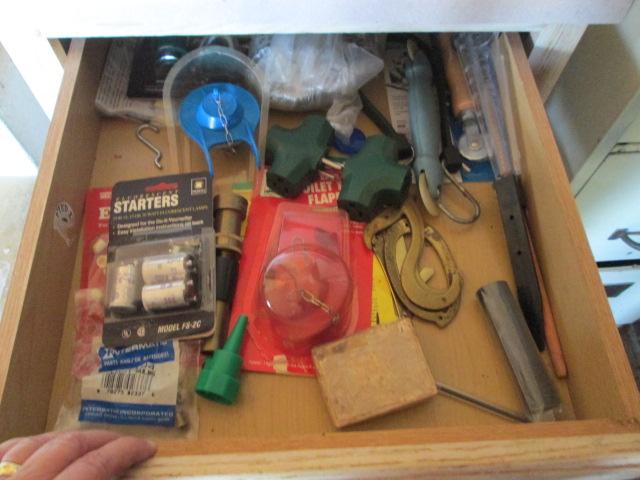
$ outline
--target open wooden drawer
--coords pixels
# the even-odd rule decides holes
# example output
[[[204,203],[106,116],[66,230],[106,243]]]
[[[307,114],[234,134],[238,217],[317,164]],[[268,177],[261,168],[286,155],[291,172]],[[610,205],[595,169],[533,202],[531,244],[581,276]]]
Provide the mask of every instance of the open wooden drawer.
[[[565,405],[561,420],[552,423],[514,424],[441,396],[416,407],[339,432],[332,427],[315,379],[245,373],[240,400],[230,408],[201,400],[198,441],[163,441],[157,457],[131,473],[138,476],[245,475],[353,477],[432,476],[436,478],[506,478],[547,475],[558,479],[606,472],[611,478],[640,477],[640,404],[638,393],[590,253],[557,148],[519,38],[509,34],[509,69],[514,113],[532,232],[569,369],[569,379],[557,383]],[[0,331],[0,438],[34,434],[52,427],[68,385],[73,334],[73,294],[78,285],[80,221],[85,191],[89,186],[108,186],[119,180],[157,175],[146,148],[135,140],[131,123],[100,117],[93,105],[108,42],[79,40],[72,42],[61,92],[44,153]],[[440,219],[433,222],[447,240],[466,279],[460,316],[444,331],[419,322],[416,326],[426,355],[437,379],[514,409],[522,408],[518,391],[499,344],[474,297],[477,287],[499,278],[513,282],[495,198],[491,185],[472,185],[484,208],[480,223],[466,228]],[[54,230],[54,213],[60,202],[67,202],[75,213],[70,245]],[[365,121],[364,131],[375,131]]]

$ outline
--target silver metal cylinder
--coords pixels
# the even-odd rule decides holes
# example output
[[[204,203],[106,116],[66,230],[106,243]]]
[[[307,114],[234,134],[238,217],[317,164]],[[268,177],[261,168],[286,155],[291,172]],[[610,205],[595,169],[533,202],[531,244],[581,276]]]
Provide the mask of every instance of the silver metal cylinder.
[[[194,284],[191,280],[187,281],[182,280],[162,284],[146,285],[142,288],[141,296],[144,309],[150,312],[187,307],[196,303],[198,299]]]
[[[177,253],[175,254],[157,255],[144,258],[141,269],[143,282],[147,285],[173,282],[176,281],[186,281],[191,274],[195,272],[196,268],[195,260],[192,254],[184,253]]]
[[[140,282],[138,266],[134,263],[120,264],[116,268],[115,277],[112,289],[111,298],[108,306],[113,312],[122,314],[135,312],[137,308],[137,303],[139,299]]]

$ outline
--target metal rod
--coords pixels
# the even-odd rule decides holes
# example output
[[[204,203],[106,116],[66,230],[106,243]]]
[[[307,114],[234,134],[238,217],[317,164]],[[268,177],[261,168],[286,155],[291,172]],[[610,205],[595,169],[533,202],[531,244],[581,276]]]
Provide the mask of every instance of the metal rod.
[[[504,407],[496,405],[468,394],[439,382],[436,382],[439,392],[443,394],[455,399],[467,402],[472,405],[494,414],[517,422],[528,423],[532,420],[526,415],[512,411]]]

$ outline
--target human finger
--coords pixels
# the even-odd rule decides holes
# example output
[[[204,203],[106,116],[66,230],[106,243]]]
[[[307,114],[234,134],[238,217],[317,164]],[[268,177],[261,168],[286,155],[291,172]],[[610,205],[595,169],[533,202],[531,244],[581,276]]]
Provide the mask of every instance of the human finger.
[[[62,471],[56,478],[60,480],[82,480],[86,479],[101,480],[107,480],[123,474],[133,466],[146,460],[156,453],[157,448],[154,443],[134,437],[120,437],[95,450],[89,452]]]
[[[36,451],[21,467],[12,480],[31,479],[52,479],[73,462],[87,453],[98,448],[119,437],[117,433],[98,430],[63,432],[56,436]]]
[[[22,465],[27,461],[29,457],[58,434],[60,433],[49,432],[49,433],[29,437],[25,437],[18,439],[19,441],[12,445],[10,447],[1,457],[2,461],[6,461]]]
[[[6,453],[11,448],[25,437],[18,437],[16,438],[10,439],[0,444],[0,459],[2,459]]]

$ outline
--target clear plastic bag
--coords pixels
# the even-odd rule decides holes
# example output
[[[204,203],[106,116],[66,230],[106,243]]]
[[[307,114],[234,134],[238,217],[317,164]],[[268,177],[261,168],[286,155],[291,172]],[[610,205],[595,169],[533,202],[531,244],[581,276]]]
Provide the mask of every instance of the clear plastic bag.
[[[333,128],[336,134],[343,143],[349,144],[351,136],[359,114],[363,107],[363,104],[357,92],[352,95],[347,97],[336,97],[333,103],[327,112],[326,116],[327,120]]]
[[[56,430],[91,428],[109,429],[128,434],[158,438],[197,438],[198,420],[194,388],[198,372],[200,357],[200,343],[196,341],[181,342],[171,341],[140,345],[118,349],[110,349],[103,346],[101,341],[104,316],[103,289],[97,288],[78,289],[75,296],[76,332],[72,364],[72,383],[65,401],[62,406],[55,426]]]
[[[287,111],[307,111],[329,108],[337,97],[350,97],[365,84],[383,70],[384,64],[382,60],[366,49],[352,42],[347,42],[342,35],[332,34],[305,34],[303,35],[284,35],[262,36],[254,38],[252,46],[252,58],[265,73],[270,89],[271,107]]]

